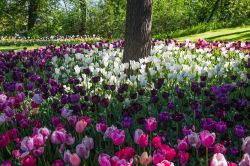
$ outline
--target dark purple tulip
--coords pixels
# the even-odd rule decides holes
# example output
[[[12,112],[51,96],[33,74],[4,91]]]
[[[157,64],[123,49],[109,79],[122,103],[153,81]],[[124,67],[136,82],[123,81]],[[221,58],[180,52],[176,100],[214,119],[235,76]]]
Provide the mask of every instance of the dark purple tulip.
[[[73,105],[74,104],[78,103],[80,99],[80,95],[78,94],[71,94],[70,97],[70,101]]]
[[[69,102],[69,98],[68,95],[63,94],[61,97],[61,103],[64,104],[68,103]]]
[[[123,128],[128,128],[132,127],[133,123],[133,119],[131,117],[127,116],[123,118],[122,123]]]
[[[99,96],[98,95],[94,95],[93,97],[92,95],[92,100],[91,100],[93,104],[97,105],[100,101],[101,100]]]
[[[113,91],[116,89],[116,86],[114,85],[110,85],[109,88],[112,92]]]
[[[88,104],[86,103],[82,103],[81,105],[81,109],[84,111],[86,111],[88,108]]]
[[[90,69],[88,68],[84,69],[83,68],[83,72],[87,75],[91,74],[90,73]]]
[[[141,96],[143,96],[145,92],[145,90],[144,89],[140,89],[139,91],[138,89],[138,94]]]
[[[157,103],[159,101],[159,97],[157,95],[155,96],[151,96],[151,100],[150,98],[151,103]]]
[[[137,97],[137,93],[131,93],[130,96],[131,99],[136,99]]]
[[[167,105],[168,109],[172,110],[175,109],[175,105],[171,100],[170,103],[169,101]]]
[[[202,128],[205,130],[209,130],[209,131],[213,130],[215,123],[213,120],[214,119],[208,118],[207,119],[203,119],[202,122]]]
[[[230,148],[230,151],[231,155],[236,156],[239,154],[239,149],[237,147],[234,147]]]
[[[202,111],[196,110],[195,113],[195,118],[197,119],[201,119],[202,117]]]
[[[105,98],[100,101],[100,105],[104,108],[107,108],[109,105],[109,99]]]
[[[244,120],[244,116],[240,114],[236,114],[234,117],[234,120],[237,121],[243,121]]]
[[[179,122],[179,121],[183,120],[184,116],[183,114],[177,112],[173,114],[172,114],[171,118],[172,116],[172,118],[175,122]]]
[[[160,122],[166,122],[170,120],[171,120],[171,114],[167,112],[161,112],[158,114],[158,118]]]
[[[236,136],[241,138],[245,136],[245,131],[244,127],[240,125],[236,125],[234,129],[234,132]]]
[[[165,92],[164,93],[163,91],[162,96],[164,99],[168,100],[169,96],[169,93]]]
[[[100,81],[100,77],[98,76],[96,76],[92,78],[92,82],[94,83],[98,83]]]
[[[200,76],[200,80],[202,81],[206,81],[207,80],[207,76]]]
[[[125,100],[123,96],[119,94],[116,96],[116,97],[119,102],[123,102]]]
[[[26,85],[26,90],[29,91],[33,90],[34,87],[32,83],[30,83]]]
[[[215,123],[215,127],[216,131],[220,133],[224,133],[227,129],[227,125],[222,121]]]

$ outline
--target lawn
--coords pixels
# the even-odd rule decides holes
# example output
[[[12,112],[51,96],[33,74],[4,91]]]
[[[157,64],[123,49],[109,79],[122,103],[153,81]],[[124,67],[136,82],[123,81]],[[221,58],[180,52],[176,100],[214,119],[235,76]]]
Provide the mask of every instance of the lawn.
[[[237,40],[245,41],[250,40],[250,26],[246,26],[244,27],[228,28],[220,29],[209,31],[202,33],[191,35],[180,37],[175,39],[179,40],[177,41],[182,41],[186,39],[196,40],[200,38],[204,38],[205,40],[212,41],[216,40],[227,41],[239,41]]]

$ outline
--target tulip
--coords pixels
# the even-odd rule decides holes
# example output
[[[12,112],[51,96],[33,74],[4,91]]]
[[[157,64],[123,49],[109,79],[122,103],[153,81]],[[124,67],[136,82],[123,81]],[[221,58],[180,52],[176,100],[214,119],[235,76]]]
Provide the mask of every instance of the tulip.
[[[162,162],[157,164],[156,166],[174,166],[174,163],[171,162],[167,160],[163,160]]]
[[[139,139],[142,134],[144,134],[144,132],[140,129],[136,129],[136,130],[134,134],[134,142],[137,144],[139,144]]]
[[[14,159],[18,159],[21,155],[22,154],[20,150],[13,150],[12,152],[12,156]]]
[[[116,130],[112,133],[111,134],[111,138],[114,144],[119,146],[122,145],[125,139],[125,131],[123,130],[118,129]]]
[[[247,137],[244,139],[242,139],[242,143],[243,141],[242,146],[242,151],[244,151],[246,153],[250,154],[250,136],[248,137]]]
[[[141,134],[139,138],[138,142],[141,148],[142,147],[143,148],[148,146],[148,135],[146,134]]]
[[[183,151],[179,151],[177,157],[178,155],[178,160],[181,165],[184,165],[188,163],[189,157],[189,153],[187,153]]]
[[[131,147],[127,147],[125,148],[120,150],[115,153],[115,156],[120,157],[118,158],[123,159],[127,160],[133,158],[135,154],[135,149]]]
[[[216,136],[215,133],[210,133],[209,131],[205,130],[201,132],[200,131],[200,135],[201,143],[207,148],[209,148],[214,144]]]
[[[155,118],[153,117],[151,117],[145,120],[145,129],[150,132],[154,131],[155,130],[157,126],[157,122]]]
[[[177,150],[178,149],[180,151],[186,151],[188,149],[188,145],[187,141],[183,139],[184,140],[178,140]]]
[[[34,146],[33,138],[29,137],[24,137],[21,143],[21,149],[26,152],[26,151],[30,151],[33,150]]]
[[[52,164],[52,166],[64,166],[64,162],[62,160],[59,159],[55,160]]]
[[[165,158],[165,156],[163,154],[159,153],[154,153],[153,156],[153,161],[154,165],[158,165],[157,164],[162,162]]]
[[[76,124],[75,129],[77,133],[82,133],[86,127],[87,126],[87,122],[86,121],[82,119],[83,120],[79,120]]]
[[[62,128],[58,128],[60,129],[56,129],[51,135],[51,142],[54,144],[61,144],[65,142],[66,138],[66,130]]]
[[[32,151],[34,156],[37,157],[41,156],[44,152],[44,147],[40,147],[36,149],[35,149]]]
[[[214,145],[214,153],[220,153],[224,155],[225,155],[227,150],[225,146],[222,144],[218,143]]]
[[[44,145],[44,138],[42,134],[36,134],[36,135],[31,138],[33,138],[34,146],[36,147],[40,147]]]
[[[71,154],[69,158],[69,161],[72,166],[79,166],[81,162],[81,160],[77,154],[75,153],[73,154]]]
[[[97,133],[98,132],[104,133],[106,131],[107,127],[108,126],[104,123],[97,123],[96,126]]]
[[[109,155],[102,153],[101,153],[98,158],[99,165],[102,166],[112,166],[111,163],[111,159]]]
[[[212,158],[211,163],[210,161],[210,166],[228,166],[228,164],[223,154],[219,153],[215,153]]]
[[[245,153],[242,159],[239,164],[239,166],[249,166],[250,164],[250,159],[249,154]]]
[[[36,158],[35,158],[29,154],[27,155],[23,158],[22,157],[21,164],[23,166],[35,166],[37,161]]]
[[[12,166],[12,164],[11,160],[5,160],[7,161],[3,161],[1,164],[1,166]]]
[[[190,145],[195,148],[196,148],[196,149],[200,147],[201,143],[201,142],[200,138],[198,134],[194,132],[190,133],[192,134],[187,135],[187,139],[189,144]]]
[[[90,152],[85,145],[85,144],[82,143],[82,144],[77,145],[76,148],[76,152],[80,157],[84,157],[86,160],[89,156]]]
[[[152,139],[152,143],[154,147],[155,149],[156,147],[156,149],[161,147],[161,137],[158,135]]]
[[[149,165],[152,161],[152,157],[150,154],[149,157],[147,152],[143,152],[140,158],[140,163],[143,165]]]

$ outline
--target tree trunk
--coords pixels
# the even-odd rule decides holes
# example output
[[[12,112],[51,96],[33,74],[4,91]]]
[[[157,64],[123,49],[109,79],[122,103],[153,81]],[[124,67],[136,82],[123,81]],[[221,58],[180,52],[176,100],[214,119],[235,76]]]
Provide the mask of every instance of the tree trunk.
[[[216,0],[216,1],[214,5],[211,13],[207,20],[207,22],[211,22],[210,21],[212,18],[214,14],[218,7],[219,1],[221,0]]]
[[[152,0],[127,0],[126,19],[125,43],[123,62],[129,62],[130,60],[134,60],[136,61],[146,56],[150,55],[151,45],[151,28],[152,22],[151,24],[152,6]]]
[[[39,0],[29,0],[28,3],[29,3],[28,6],[28,24],[27,26],[29,32],[34,26],[38,15]]]
[[[81,13],[81,19],[79,33],[81,34],[85,34],[86,32],[86,11],[87,9],[86,0],[79,0]]]

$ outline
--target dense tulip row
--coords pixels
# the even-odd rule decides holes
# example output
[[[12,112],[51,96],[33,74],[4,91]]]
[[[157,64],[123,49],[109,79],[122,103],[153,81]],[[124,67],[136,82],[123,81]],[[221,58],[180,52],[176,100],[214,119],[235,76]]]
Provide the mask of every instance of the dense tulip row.
[[[120,40],[113,43],[99,42],[92,44],[83,43],[76,45],[62,45],[58,47],[50,45],[45,48],[29,51],[25,50],[18,52],[0,53],[0,162],[2,166],[18,165],[27,166],[42,165],[46,166],[50,165],[57,166],[69,165],[73,166],[86,165],[117,166],[144,165],[167,166],[181,165],[240,166],[250,166],[250,102],[250,42],[216,42],[210,43],[200,39],[195,43],[187,40],[181,44],[174,40],[160,41],[152,41],[152,48],[151,55],[137,62],[121,63],[124,42]]]
[[[51,36],[40,38],[33,38],[27,37],[29,38],[23,37],[21,37],[18,35],[11,37],[4,36],[0,36],[0,46],[14,46],[12,45],[19,46],[30,46],[37,45],[44,46],[50,44],[60,45],[63,44],[74,44],[82,42],[94,42],[101,39],[98,35],[76,35],[68,36],[70,35],[65,36],[55,35],[56,36]]]

